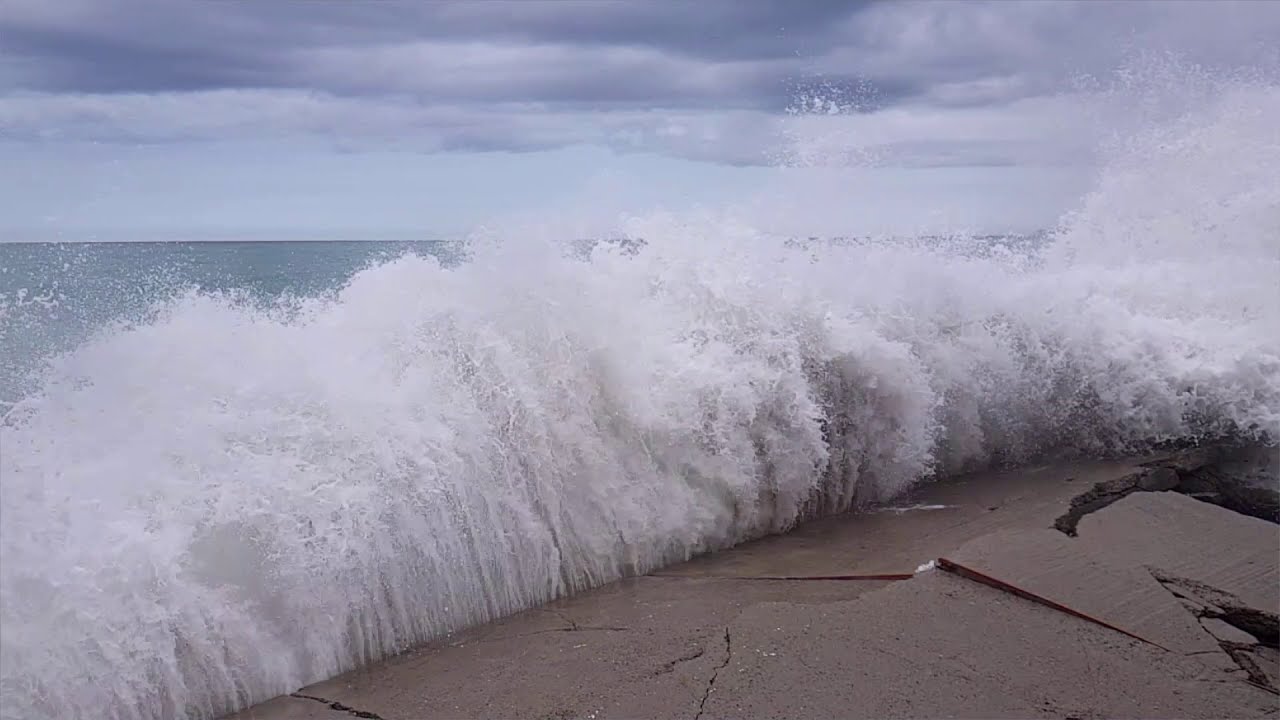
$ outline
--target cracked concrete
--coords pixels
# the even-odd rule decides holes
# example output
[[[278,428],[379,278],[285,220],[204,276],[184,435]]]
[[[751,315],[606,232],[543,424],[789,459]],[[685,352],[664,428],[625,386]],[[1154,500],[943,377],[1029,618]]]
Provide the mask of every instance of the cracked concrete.
[[[228,717],[226,720],[351,720],[351,716],[344,712],[338,711],[310,700],[289,695],[285,695],[254,706]]]
[[[1259,520],[1176,494],[1139,492],[1140,483],[1131,477],[1117,482],[1101,484],[1105,492],[1086,492],[1088,500],[1073,507],[1088,507],[1076,540],[1050,530],[992,534],[963,545],[953,559],[1114,625],[1168,649],[1193,658],[1219,673],[1244,671],[1259,688],[1275,690],[1259,673],[1250,654],[1260,646],[1276,646],[1277,615],[1261,608],[1279,604],[1275,527]],[[1251,602],[1209,582],[1215,580],[1250,596]],[[1217,529],[1200,535],[1169,531],[1173,528]],[[1109,501],[1103,508],[1091,505],[1101,496]],[[1181,576],[1163,568],[1172,564],[1180,568]]]
[[[690,653],[683,655],[668,662],[655,671],[654,676],[674,672],[676,666],[682,663],[697,659],[703,656],[706,652],[704,648],[698,648]]]
[[[708,578],[654,578],[642,576],[575,597],[554,609],[565,613],[580,630],[573,632],[564,616],[538,609],[475,629],[388,661],[372,670],[354,672],[308,688],[304,692],[379,713],[386,720],[429,718],[527,718],[638,717],[686,720],[695,717],[707,685],[722,657],[724,630],[743,609],[762,602],[790,600],[800,604],[817,604],[850,599],[889,585],[885,582],[854,583],[833,581],[761,582]],[[629,627],[627,632],[590,632],[587,627]]]
[[[1280,696],[1280,655],[1276,650],[1277,614],[1246,606],[1232,594],[1198,581],[1176,577],[1152,568],[1151,573],[1171,595],[1181,598],[1187,611],[1197,618],[1206,634],[1213,637],[1238,669],[1246,674],[1251,684]]]
[[[1277,683],[1277,673],[1274,667],[1278,662],[1274,656],[1267,657],[1263,656],[1260,646],[1223,642],[1223,648],[1247,675],[1251,683],[1276,695],[1280,695],[1280,683]]]
[[[356,709],[335,701],[300,693],[292,693],[291,697],[307,700],[323,704],[333,710],[352,716],[369,720],[383,720],[380,715],[375,713]]]
[[[1167,652],[1095,625],[947,573],[931,572],[851,601],[801,607],[786,603],[761,604],[745,611],[731,626],[736,648],[732,671],[721,673],[703,717],[816,717],[913,718],[926,717],[1011,718],[1045,717],[1045,707],[1055,708],[1054,717],[1210,718],[1259,716],[1269,709],[1273,696],[1240,682],[1200,683],[1207,669],[1194,658]]]
[[[1042,528],[989,534],[964,544],[951,555],[950,559],[1120,628],[1137,636],[1179,653],[1220,652],[1216,643],[1205,636],[1197,621],[1143,567],[1113,562],[1104,553],[1090,552],[1078,542],[1054,530]]]
[[[1233,597],[1241,608],[1279,608],[1280,566],[1277,556],[1278,529],[1274,524],[1170,492],[1132,494],[1101,511],[1081,519],[1079,537],[1075,540],[1085,552],[1107,559],[1114,564],[1154,569],[1160,577],[1182,578],[1216,589]]]
[[[1222,620],[1209,617],[1200,617],[1199,621],[1202,627],[1211,635],[1221,642],[1250,645],[1257,644],[1256,639],[1250,634]]]
[[[1254,646],[1253,648],[1242,650],[1250,655],[1272,689],[1280,689],[1280,650],[1262,646]],[[1280,707],[1279,702],[1276,707]]]
[[[1201,501],[1217,505],[1242,514],[1276,523],[1280,521],[1280,465],[1273,448],[1250,447],[1226,449],[1215,448],[1189,451],[1146,463],[1130,475],[1100,482],[1071,500],[1069,508],[1054,521],[1054,527],[1068,536],[1076,537],[1078,523],[1083,517],[1106,507],[1135,492],[1175,491]]]
[[[1201,618],[1202,626],[1208,620],[1228,626],[1240,634],[1235,638],[1219,638],[1240,642],[1254,643],[1274,648],[1280,648],[1280,614],[1250,606],[1232,594],[1188,578],[1177,577],[1153,568],[1150,572],[1166,589],[1192,606],[1197,617]]]
[[[695,716],[695,720],[700,720],[705,712],[706,704],[712,693],[717,679],[721,671],[728,666],[732,658],[732,641],[730,628],[726,626],[724,633],[725,648],[724,659],[721,664],[714,668],[699,703],[698,710]]]
[[[972,476],[930,485],[904,502],[947,507],[929,512],[882,513],[833,518],[664,571],[661,576],[632,578],[451,636],[387,661],[300,690],[322,702],[280,697],[236,717],[260,720],[333,720],[352,717],[328,702],[391,720],[439,718],[662,718],[708,720],[731,717],[1187,717],[1266,717],[1276,711],[1277,651],[1265,643],[1280,597],[1275,525],[1173,492],[1138,491],[1167,484],[1167,473],[1147,472],[1138,461],[1070,464]],[[1064,613],[945,573],[925,572],[898,582],[778,579],[904,573],[944,556],[1154,642],[1158,648]],[[1053,528],[1075,497],[1100,483],[1131,490],[1077,518],[1074,539]],[[1250,643],[1218,640],[1201,621],[1219,621],[1255,639]]]

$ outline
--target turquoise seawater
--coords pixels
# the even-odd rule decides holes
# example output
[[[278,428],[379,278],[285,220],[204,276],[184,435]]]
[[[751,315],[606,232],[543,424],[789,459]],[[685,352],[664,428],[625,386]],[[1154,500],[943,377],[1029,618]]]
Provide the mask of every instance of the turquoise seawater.
[[[432,255],[447,263],[458,256],[458,244],[446,241],[396,242],[354,241],[318,242],[101,242],[79,243],[0,243],[0,400],[10,404],[39,384],[34,376],[49,358],[74,348],[102,328],[117,322],[139,322],[177,295],[190,292],[235,294],[253,302],[269,304],[296,297],[313,297],[335,291],[360,269],[407,254]]]

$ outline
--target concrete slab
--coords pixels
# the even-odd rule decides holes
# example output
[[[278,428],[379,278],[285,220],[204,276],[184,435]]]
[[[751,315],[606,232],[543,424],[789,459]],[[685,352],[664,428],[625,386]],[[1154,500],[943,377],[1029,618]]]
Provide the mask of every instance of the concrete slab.
[[[1041,529],[995,533],[967,543],[948,558],[1099,619],[1179,653],[1218,653],[1219,667],[1234,668],[1234,664],[1220,649],[1218,642],[1204,631],[1194,615],[1143,567],[1109,562],[1083,549],[1078,541],[1056,530]]]
[[[1247,645],[1252,645],[1257,642],[1253,636],[1219,619],[1213,618],[1202,618],[1199,623],[1207,632],[1219,641]]]
[[[1206,677],[1203,666],[1186,656],[1165,652],[1087,622],[958,577],[936,571],[851,601],[809,606],[780,603],[748,608],[729,627],[728,658],[713,684],[701,718],[911,718],[930,717],[1011,718],[1054,717],[1209,718],[1262,716],[1276,707],[1275,695],[1241,683]]]
[[[1272,613],[1280,611],[1280,526],[1171,492],[1133,494],[1080,520],[1078,541],[1086,551],[1115,563],[1154,568],[1165,575],[1193,580],[1234,596],[1249,606]]]
[[[887,582],[783,581],[641,577],[621,582],[454,636],[435,645],[304,689],[303,693],[331,699],[387,719],[474,718],[690,718],[696,714],[706,682],[717,666],[724,627],[741,611],[756,604],[786,600],[795,606],[845,601],[888,586]]]

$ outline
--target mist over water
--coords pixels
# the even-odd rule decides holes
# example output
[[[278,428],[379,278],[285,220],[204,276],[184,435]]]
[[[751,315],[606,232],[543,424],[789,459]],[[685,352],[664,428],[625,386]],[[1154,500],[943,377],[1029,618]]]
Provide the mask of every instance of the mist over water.
[[[8,411],[0,428],[0,621],[3,718],[212,717],[394,653],[421,641],[568,593],[898,494],[933,475],[1057,454],[1102,454],[1223,435],[1280,436],[1280,128],[1280,88],[1261,82],[1223,81],[1197,105],[1117,142],[1090,195],[1042,242],[781,242],[729,215],[637,218],[619,227],[639,244],[600,243],[584,253],[516,236],[476,242],[460,265],[412,254],[359,271],[339,290],[275,307],[216,293],[188,292],[154,307],[143,321],[109,326],[52,361],[32,394]]]

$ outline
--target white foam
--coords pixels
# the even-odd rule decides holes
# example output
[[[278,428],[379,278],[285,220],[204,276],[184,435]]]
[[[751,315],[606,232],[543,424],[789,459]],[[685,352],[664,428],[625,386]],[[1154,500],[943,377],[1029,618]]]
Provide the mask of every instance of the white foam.
[[[1280,146],[1274,135],[1280,97],[1275,87],[1244,86],[1222,92],[1217,102],[1133,143],[1041,256],[880,242],[792,249],[723,218],[648,218],[627,227],[648,244],[632,252],[602,245],[586,261],[522,238],[479,246],[472,261],[448,270],[429,259],[405,258],[359,273],[335,300],[309,302],[295,312],[266,312],[226,298],[188,294],[142,325],[109,329],[52,365],[40,393],[9,412],[0,428],[2,692],[4,718],[208,717],[289,691],[444,633],[612,579],[790,527],[804,517],[891,498],[930,473],[1029,458],[1047,450],[1116,451],[1149,441],[1237,431],[1277,431],[1280,419],[1280,306],[1276,297]]]

